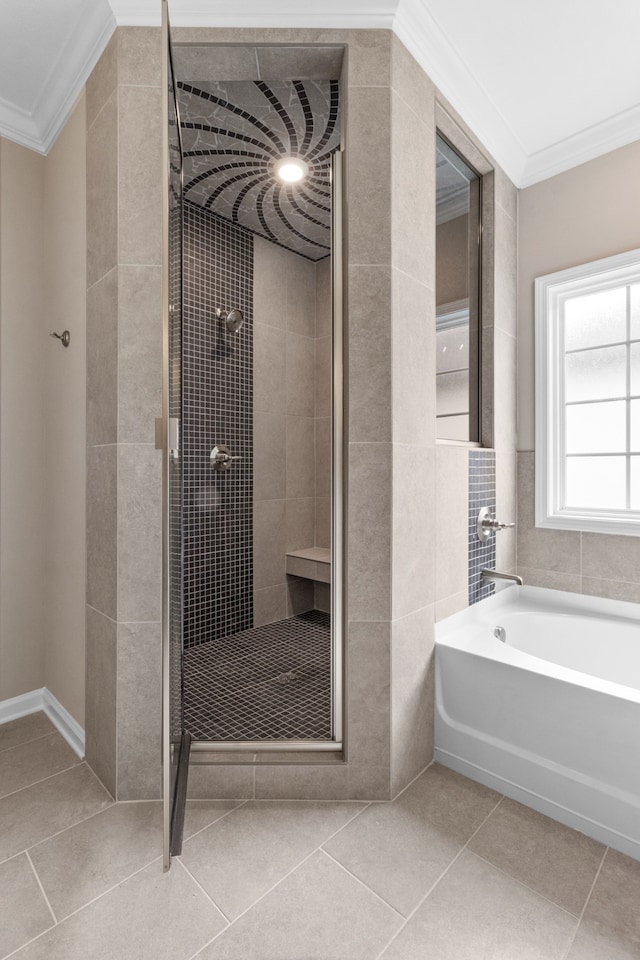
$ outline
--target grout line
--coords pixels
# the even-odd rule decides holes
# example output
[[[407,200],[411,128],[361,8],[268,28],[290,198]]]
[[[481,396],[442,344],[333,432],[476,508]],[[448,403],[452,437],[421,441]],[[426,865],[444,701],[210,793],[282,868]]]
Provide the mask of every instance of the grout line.
[[[83,762],[87,769],[106,793],[112,802],[117,802],[117,797],[113,795],[106,785],[86,759]]]
[[[64,739],[55,727],[52,731],[39,737],[33,738],[33,739],[4,749],[0,753],[7,753],[11,751],[15,751],[21,749],[27,745],[46,738],[53,737],[57,734],[58,737],[64,741]]]
[[[176,857],[174,862],[179,863],[182,868],[201,891],[203,894],[221,915],[227,923],[227,928],[231,925],[232,921],[227,916],[218,904],[197,879],[184,863],[180,857]],[[220,933],[225,931],[219,931]]]
[[[37,736],[21,742],[10,747],[0,748],[0,757],[4,754],[11,750],[17,749],[19,747],[23,747],[27,745],[43,739],[47,737],[52,735],[57,732],[54,728],[51,732]]]
[[[347,868],[338,860],[330,854],[322,847],[319,852],[323,854],[351,878],[371,894],[378,900],[391,910],[404,922],[406,918],[401,912],[374,890],[370,887],[361,879]]]
[[[15,957],[27,947],[48,933],[55,929],[56,925],[52,925],[36,936],[32,938],[2,957],[2,960],[10,960],[11,957]]]
[[[58,923],[56,916],[37,871],[33,862],[28,852],[25,850],[25,855],[30,865],[38,885],[49,909],[55,925]]]
[[[313,850],[292,868],[271,887],[266,891],[255,901],[243,911],[231,922],[230,927],[226,928],[218,933],[215,937],[196,952],[190,960],[199,955],[207,946],[228,929],[236,923],[259,903],[263,900],[300,867],[305,863],[322,848],[318,847]]]
[[[146,863],[125,877],[122,878],[84,904],[74,910],[59,921],[58,925],[62,924],[83,911],[88,907],[109,894],[154,864],[162,862],[162,856],[159,855]]]
[[[575,930],[569,942],[561,960],[567,960],[582,922],[583,918],[599,877],[607,854],[610,847],[606,847],[597,871],[581,912],[578,918]]]
[[[459,852],[426,892],[406,918],[405,921],[388,942],[374,960],[381,960],[385,952],[405,928],[433,891],[457,861],[477,834],[497,809],[505,797],[500,795],[500,798],[488,814],[482,821],[466,842]]]
[[[435,137],[437,129],[437,125],[435,119],[435,96],[434,99],[434,109],[432,118],[427,118],[419,113],[405,97],[399,92],[398,88],[394,86],[392,78],[389,87],[390,91],[397,96],[400,101],[404,104],[424,128]]]
[[[108,806],[91,814],[84,818],[74,822],[51,835],[33,843],[29,846],[24,848],[18,852],[0,861],[0,866],[22,853],[26,853],[36,847],[53,839],[94,817],[99,815],[109,809],[116,801],[112,801]]]
[[[0,801],[1,801],[17,794],[24,790],[26,790],[43,783],[51,779],[64,773],[68,772],[76,767],[80,766],[85,762],[79,758],[77,762],[37,781],[27,784],[8,793],[0,796]]]
[[[216,819],[207,824],[199,830],[183,839],[185,844],[198,836],[213,825],[220,822],[231,814],[239,809],[248,803],[248,799],[243,801],[236,802],[236,805]],[[187,800],[187,806],[185,809],[185,816],[188,809],[188,804],[195,802],[208,802],[206,801],[199,801]]]
[[[474,851],[470,850],[471,854],[491,867],[513,882],[524,888],[533,894],[564,913],[577,923],[579,917],[569,910],[523,881],[514,876],[490,860]]]
[[[414,783],[433,766],[435,765],[435,760],[432,759],[407,785],[392,798],[391,803],[395,802],[402,794],[408,790],[410,786]]]
[[[359,811],[353,816],[337,830],[327,838],[294,866],[254,902],[238,915],[230,924],[231,927],[271,893],[300,867],[310,859],[318,852],[323,853],[322,844],[327,843],[333,838],[359,815],[363,811]],[[230,927],[217,933],[211,940],[192,955],[188,960],[193,960],[216,939]]]

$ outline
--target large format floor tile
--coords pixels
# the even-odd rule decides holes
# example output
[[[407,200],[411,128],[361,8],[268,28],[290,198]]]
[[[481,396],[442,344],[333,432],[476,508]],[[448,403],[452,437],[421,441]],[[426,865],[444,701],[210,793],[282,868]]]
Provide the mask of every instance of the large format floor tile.
[[[610,849],[606,853],[602,869],[597,880],[567,960],[636,960],[640,955],[640,863]]]
[[[98,812],[113,803],[112,799],[85,763],[0,799],[0,862],[13,855]]]
[[[114,804],[102,812],[39,844],[30,850],[31,858],[57,919],[62,919],[102,894],[160,856],[162,849],[162,804],[152,802]]]
[[[64,740],[59,733],[55,732],[19,745],[0,753],[0,798],[35,783],[80,763],[80,759]]]
[[[183,836],[185,840],[198,833],[236,808],[242,805],[245,801],[229,800],[189,800],[186,804]]]
[[[325,845],[326,851],[406,917],[451,862],[500,800],[499,794],[435,764],[391,804],[373,804],[352,823]]]
[[[42,710],[0,725],[0,752],[8,749],[54,733],[56,729]]]
[[[210,945],[198,955],[197,960],[374,960],[402,922],[401,917],[332,861],[319,851],[301,865],[281,883]]]
[[[161,855],[163,839],[161,801],[114,804],[104,811],[37,845],[30,850],[32,860],[56,916],[60,920],[122,881]],[[233,802],[204,802],[195,812],[192,803],[188,803],[185,825],[185,836],[209,825],[234,807]]]
[[[26,854],[21,854],[0,865],[0,952],[0,957],[4,957],[53,925],[54,920],[48,908]]]
[[[582,912],[606,848],[596,841],[514,801],[505,798],[478,832],[469,845],[469,849],[550,900],[577,916]]]
[[[177,862],[168,873],[163,873],[161,863],[157,862],[73,915],[18,952],[15,960],[187,960],[225,926],[224,918]]]
[[[188,869],[229,919],[235,918],[253,903],[313,851],[363,809],[363,805],[351,803],[293,802],[260,801],[247,803],[184,844],[182,858]]]
[[[382,956],[382,960],[499,960],[562,960],[578,920],[468,851],[464,851],[430,894]]]

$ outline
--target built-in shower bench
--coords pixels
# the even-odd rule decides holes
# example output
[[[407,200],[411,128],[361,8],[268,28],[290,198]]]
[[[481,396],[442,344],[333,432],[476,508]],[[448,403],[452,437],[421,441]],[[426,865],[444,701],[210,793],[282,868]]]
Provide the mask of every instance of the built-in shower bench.
[[[331,552],[329,548],[315,547],[301,549],[287,552],[286,557],[286,574],[327,584],[331,583]]]

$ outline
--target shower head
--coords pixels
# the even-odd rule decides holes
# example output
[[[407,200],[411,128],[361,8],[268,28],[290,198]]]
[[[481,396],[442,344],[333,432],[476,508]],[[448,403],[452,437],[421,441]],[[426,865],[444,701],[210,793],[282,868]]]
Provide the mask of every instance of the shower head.
[[[244,319],[242,312],[235,307],[228,311],[217,308],[216,311],[216,316],[224,322],[227,330],[230,332],[235,333],[239,331],[243,323]]]

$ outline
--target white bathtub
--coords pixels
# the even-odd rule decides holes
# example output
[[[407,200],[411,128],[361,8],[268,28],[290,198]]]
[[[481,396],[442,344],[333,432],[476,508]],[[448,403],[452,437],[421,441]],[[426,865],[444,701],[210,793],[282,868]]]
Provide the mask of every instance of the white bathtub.
[[[436,697],[435,760],[493,788],[640,860],[640,605],[536,588],[511,586],[436,625]],[[497,626],[504,628],[505,642],[493,636]]]

